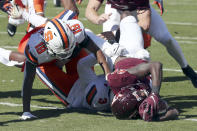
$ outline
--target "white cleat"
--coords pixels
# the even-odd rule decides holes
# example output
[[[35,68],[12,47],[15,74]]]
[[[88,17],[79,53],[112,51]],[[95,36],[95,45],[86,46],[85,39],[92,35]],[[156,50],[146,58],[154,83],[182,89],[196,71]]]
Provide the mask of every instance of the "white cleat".
[[[29,112],[24,112],[20,118],[20,119],[25,120],[33,119],[37,118],[37,117],[33,115]]]

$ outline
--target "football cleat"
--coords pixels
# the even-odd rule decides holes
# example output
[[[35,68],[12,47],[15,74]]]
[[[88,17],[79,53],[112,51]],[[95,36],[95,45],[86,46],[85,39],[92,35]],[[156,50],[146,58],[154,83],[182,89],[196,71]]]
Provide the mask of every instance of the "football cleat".
[[[61,7],[61,1],[59,0],[53,0],[54,6],[57,7]]]
[[[20,118],[23,120],[32,119],[38,118],[37,117],[33,115],[29,112],[24,112]]]
[[[197,88],[197,75],[193,69],[188,65],[187,67],[183,68],[182,67],[183,72],[191,81],[194,87]]]
[[[17,28],[18,27],[12,24],[8,23],[7,27],[7,31],[9,35],[9,36],[13,37],[15,35]]]
[[[154,4],[156,4],[159,8],[161,12],[161,15],[163,15],[164,11],[163,0],[154,0]]]

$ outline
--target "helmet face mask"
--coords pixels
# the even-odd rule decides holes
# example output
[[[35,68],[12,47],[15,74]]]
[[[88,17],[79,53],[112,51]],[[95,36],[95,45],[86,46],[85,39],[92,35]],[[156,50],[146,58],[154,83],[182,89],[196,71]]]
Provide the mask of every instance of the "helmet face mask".
[[[68,59],[71,56],[74,49],[76,45],[75,38],[74,34],[73,33],[69,28],[66,23],[59,19],[54,19],[50,21],[46,24],[44,31],[44,40],[46,44],[48,51],[49,55],[53,56],[60,60],[64,59]]]

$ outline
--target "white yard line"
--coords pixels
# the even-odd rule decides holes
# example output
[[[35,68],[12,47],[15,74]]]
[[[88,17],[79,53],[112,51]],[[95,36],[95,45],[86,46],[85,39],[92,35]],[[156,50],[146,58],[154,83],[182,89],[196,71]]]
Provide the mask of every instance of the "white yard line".
[[[41,109],[66,109],[62,107],[60,108],[61,107],[49,106],[41,106],[35,105],[31,105],[31,107]],[[0,105],[3,105],[13,107],[22,107],[23,105],[22,104],[18,104],[6,102],[0,102]]]
[[[197,3],[193,2],[192,1],[192,5],[190,2],[164,2],[164,5],[171,5],[175,6],[173,5],[178,6],[182,6],[180,5],[185,6],[192,6],[190,5],[196,6],[197,4]]]
[[[191,119],[182,119],[184,120],[195,121],[197,121],[197,119],[193,119],[189,118]]]
[[[197,40],[196,42],[194,41],[189,41],[183,40],[185,41],[177,40],[179,44],[197,44]],[[154,42],[158,42],[154,39],[153,40]]]
[[[32,108],[43,109],[51,109],[58,110],[56,109],[61,110],[67,109],[62,107],[49,106],[45,106],[31,105]],[[0,105],[14,107],[22,107],[23,105],[22,104],[18,104],[6,102],[0,102]],[[179,119],[181,120],[194,121],[195,121],[196,123],[197,119],[191,118],[187,119]]]
[[[25,35],[25,31],[23,32],[16,32],[16,34],[23,35]],[[8,35],[8,33],[6,32],[0,32],[0,34],[4,35]]]
[[[183,44],[197,44],[197,42],[191,41],[178,41],[178,43]]]
[[[168,21],[165,21],[166,24],[173,25],[178,25],[191,26],[197,26],[197,24],[196,23],[184,22],[176,22],[170,21],[172,22]]]
[[[197,37],[188,37],[180,36],[176,36],[173,38],[177,39],[190,40],[197,40]]]
[[[17,46],[0,46],[1,48],[12,49],[17,49],[19,47]]]

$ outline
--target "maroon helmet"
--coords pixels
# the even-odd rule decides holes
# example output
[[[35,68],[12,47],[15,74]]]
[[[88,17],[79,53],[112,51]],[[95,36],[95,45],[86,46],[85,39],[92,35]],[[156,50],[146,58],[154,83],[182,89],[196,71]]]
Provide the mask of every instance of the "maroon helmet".
[[[114,97],[111,105],[111,109],[114,116],[115,115],[117,119],[129,119],[136,115],[138,108],[139,103],[141,103],[141,101],[145,98],[143,98],[138,94],[142,94],[140,92],[140,90],[136,90],[135,88],[122,88],[121,91],[119,91]]]

